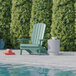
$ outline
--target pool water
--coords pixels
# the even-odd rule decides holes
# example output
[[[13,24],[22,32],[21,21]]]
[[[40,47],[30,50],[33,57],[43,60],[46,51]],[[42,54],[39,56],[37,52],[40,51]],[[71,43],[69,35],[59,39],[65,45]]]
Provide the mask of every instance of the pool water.
[[[19,65],[3,64],[0,64],[0,76],[76,76],[76,71],[74,70],[68,70],[68,71],[55,68],[52,68],[48,69],[50,68],[45,68],[33,66]]]

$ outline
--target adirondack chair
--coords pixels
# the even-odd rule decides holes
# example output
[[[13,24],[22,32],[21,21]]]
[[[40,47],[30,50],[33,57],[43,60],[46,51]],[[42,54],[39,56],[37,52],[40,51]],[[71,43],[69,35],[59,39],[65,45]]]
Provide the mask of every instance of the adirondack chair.
[[[29,54],[47,54],[46,48],[42,46],[42,42],[48,39],[43,39],[46,25],[42,23],[37,23],[39,24],[35,24],[33,27],[32,38],[30,39],[17,39],[20,40],[21,44],[20,42],[20,55],[22,55],[22,50],[27,50],[25,51],[29,52]],[[31,43],[29,44],[24,44],[23,41],[29,41],[27,40],[31,40]]]

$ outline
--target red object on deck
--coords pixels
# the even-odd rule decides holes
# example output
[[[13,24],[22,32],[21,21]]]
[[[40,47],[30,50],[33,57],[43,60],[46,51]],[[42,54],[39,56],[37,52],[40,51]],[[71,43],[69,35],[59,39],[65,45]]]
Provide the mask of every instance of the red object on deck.
[[[14,55],[16,54],[11,51],[13,50],[8,49],[4,52],[4,55]]]

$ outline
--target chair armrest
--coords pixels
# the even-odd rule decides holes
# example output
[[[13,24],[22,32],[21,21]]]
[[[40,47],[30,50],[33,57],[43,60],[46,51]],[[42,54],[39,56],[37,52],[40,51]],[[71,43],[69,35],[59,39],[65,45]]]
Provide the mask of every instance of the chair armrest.
[[[40,43],[41,45],[42,41],[47,41],[49,39],[40,39]]]
[[[29,39],[16,39],[19,40],[22,44],[23,42],[24,41],[28,41],[32,39],[27,38]]]

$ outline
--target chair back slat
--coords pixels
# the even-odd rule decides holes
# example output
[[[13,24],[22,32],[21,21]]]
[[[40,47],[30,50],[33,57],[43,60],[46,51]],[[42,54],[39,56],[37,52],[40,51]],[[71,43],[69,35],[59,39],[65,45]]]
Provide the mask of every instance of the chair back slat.
[[[39,24],[35,24],[33,27],[32,40],[31,39],[32,44],[39,44],[40,43],[40,39],[43,39],[45,30],[46,25],[42,23],[37,23]]]

